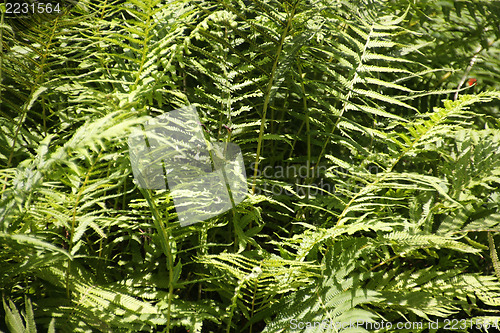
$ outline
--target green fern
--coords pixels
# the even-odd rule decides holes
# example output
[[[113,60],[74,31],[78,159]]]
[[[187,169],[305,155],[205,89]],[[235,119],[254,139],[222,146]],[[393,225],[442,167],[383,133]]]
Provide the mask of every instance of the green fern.
[[[499,225],[498,123],[499,6],[491,1],[260,1],[169,1],[151,0],[103,1],[83,0],[52,20],[14,21],[3,12],[0,27],[0,239],[0,276],[7,324],[21,331],[47,329],[68,332],[175,332],[288,331],[300,322],[389,321],[426,321],[467,317],[495,321],[499,291],[496,254],[492,238]],[[157,115],[187,105],[196,105],[209,142],[234,142],[242,148],[252,192],[238,207],[205,222],[180,228],[169,190],[142,190],[132,178],[126,138],[132,128]],[[477,79],[477,85],[465,84],[470,76]]]
[[[36,333],[37,331],[32,302],[25,296],[25,304],[26,310],[21,315],[17,309],[14,303],[9,299],[7,304],[4,298],[3,301],[3,307],[6,314],[6,322],[7,326],[11,332],[30,333]],[[48,333],[55,333],[55,318],[52,318],[48,327]]]
[[[267,325],[263,332],[285,332],[291,329],[303,332],[335,332],[348,331],[351,327],[345,325],[350,322],[370,323],[376,318],[375,314],[362,308],[362,305],[380,300],[378,292],[362,288],[364,281],[368,276],[364,274],[360,274],[355,271],[360,263],[359,259],[371,251],[370,245],[366,239],[359,238],[336,242],[332,248],[325,254],[321,276],[313,285],[302,288],[291,295],[281,300],[273,309],[277,314],[275,319]],[[367,332],[369,331],[359,327],[358,332]]]

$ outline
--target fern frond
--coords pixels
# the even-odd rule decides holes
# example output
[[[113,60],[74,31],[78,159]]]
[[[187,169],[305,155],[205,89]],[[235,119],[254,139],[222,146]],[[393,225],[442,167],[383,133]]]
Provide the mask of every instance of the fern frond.
[[[350,328],[344,325],[354,318],[357,322],[368,323],[374,320],[374,314],[361,308],[360,305],[379,300],[379,293],[362,287],[364,277],[353,272],[356,267],[357,259],[370,247],[364,239],[360,238],[347,241],[336,242],[332,248],[326,253],[323,264],[322,276],[312,285],[295,292],[284,299],[273,308],[277,315],[275,319],[267,325],[263,332],[283,332],[291,329],[303,332],[341,332]],[[368,332],[368,331],[358,326],[358,332]]]

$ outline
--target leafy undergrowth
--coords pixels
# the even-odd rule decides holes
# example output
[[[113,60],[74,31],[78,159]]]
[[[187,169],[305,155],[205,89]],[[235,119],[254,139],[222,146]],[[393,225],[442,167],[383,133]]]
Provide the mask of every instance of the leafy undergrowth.
[[[2,12],[0,79],[0,281],[5,321],[0,329],[12,332],[323,332],[395,331],[387,326],[368,326],[377,323],[424,323],[408,332],[428,332],[454,320],[482,325],[500,320],[500,265],[495,244],[500,226],[500,80],[499,45],[500,4],[488,1],[246,1],[82,0],[57,15],[16,16]],[[217,217],[186,227],[180,227],[170,191],[138,188],[131,169],[127,140],[132,130],[152,117],[187,105],[196,106],[206,137],[215,142],[233,142],[241,147],[247,172],[248,194],[243,202]],[[447,331],[468,332],[471,326],[457,325]],[[348,322],[364,322],[364,327],[346,327]]]

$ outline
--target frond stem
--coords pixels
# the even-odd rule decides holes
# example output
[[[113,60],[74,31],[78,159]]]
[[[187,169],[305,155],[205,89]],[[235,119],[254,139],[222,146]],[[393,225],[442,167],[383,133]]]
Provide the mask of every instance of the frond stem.
[[[265,129],[266,116],[267,110],[270,100],[271,92],[273,87],[275,74],[278,63],[283,47],[286,38],[291,27],[294,16],[297,2],[293,7],[288,17],[287,24],[281,38],[271,72],[266,90],[265,98],[263,108],[260,127],[259,131],[259,135],[257,147],[254,172],[252,184],[252,194],[255,194],[256,182],[260,160],[261,149],[262,149],[263,136]]]

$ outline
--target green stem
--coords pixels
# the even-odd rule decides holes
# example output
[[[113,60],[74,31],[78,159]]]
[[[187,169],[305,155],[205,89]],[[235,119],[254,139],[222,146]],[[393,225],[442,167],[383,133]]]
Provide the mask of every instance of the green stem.
[[[495,273],[495,274],[500,281],[500,263],[497,252],[495,246],[494,240],[492,235],[491,232],[487,232],[488,237],[488,241],[490,250],[490,254],[492,261]]]
[[[267,110],[270,100],[271,92],[273,85],[277,66],[283,47],[286,38],[292,22],[294,16],[295,10],[294,6],[288,18],[287,24],[281,38],[273,65],[268,84],[266,90],[265,97],[262,114],[257,147],[254,172],[252,186],[252,194],[255,194],[256,181],[258,172],[258,168],[260,160],[261,149],[262,149],[263,136],[265,128],[266,116]]]
[[[307,141],[307,178],[306,182],[309,186],[311,184],[312,180],[310,173],[310,169],[312,164],[311,155],[311,140],[310,129],[309,110],[307,104],[307,100],[304,83],[304,80],[301,63],[299,61],[298,67],[301,84],[303,107],[306,117],[305,123],[306,127]],[[309,199],[309,188],[306,193],[306,200]]]
[[[360,62],[354,72],[353,77],[349,82],[348,91],[346,95],[343,99],[345,100],[344,104],[339,114],[335,123],[327,137],[323,145],[315,165],[312,171],[313,176],[316,172],[316,168],[318,167],[327,147],[329,140],[328,138],[332,137],[334,132],[338,127],[341,120],[343,116],[346,111],[349,104],[348,101],[352,98],[354,86],[358,79],[360,71],[364,64]],[[366,42],[363,48],[362,53],[360,57],[361,61],[364,59],[368,49],[368,46],[371,40],[371,36],[373,32],[373,25],[370,31]]]
[[[70,234],[69,239],[68,252],[71,253],[74,245],[73,243],[74,241],[75,228],[76,224],[77,211],[82,194],[84,190],[97,163],[100,159],[102,152],[102,148],[99,153],[87,172],[84,180],[78,191],[74,205],[72,213]],[[71,259],[69,259],[68,264],[66,271],[66,290],[67,298],[70,299],[70,287]]]
[[[168,227],[169,216],[166,217],[166,229],[162,222],[161,216],[149,189],[144,189],[140,187],[139,189],[144,196],[152,212],[154,224],[160,236],[161,245],[164,253],[167,258],[167,263],[169,275],[169,291],[167,301],[167,321],[166,328],[165,332],[169,332],[170,328],[171,318],[171,307],[173,298],[174,288],[174,272],[173,255],[171,250],[170,241],[170,235],[167,230],[169,226]]]
[[[170,331],[171,315],[171,308],[174,290],[174,261],[170,243],[170,235],[167,231],[169,228],[169,216],[168,212],[165,220],[166,224],[166,229],[164,225],[163,226],[161,215],[156,205],[150,189],[145,189],[139,186],[138,187],[145,198],[152,212],[153,220],[155,226],[160,236],[160,240],[163,251],[167,259],[167,263],[169,275],[169,291],[167,301],[167,322],[165,332],[167,333]],[[147,148],[151,149],[150,143],[148,138],[145,134],[144,136]],[[143,132],[145,132],[145,127],[141,125]],[[163,166],[164,175],[166,175],[164,164]]]

